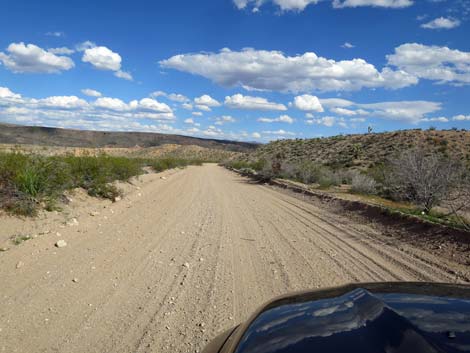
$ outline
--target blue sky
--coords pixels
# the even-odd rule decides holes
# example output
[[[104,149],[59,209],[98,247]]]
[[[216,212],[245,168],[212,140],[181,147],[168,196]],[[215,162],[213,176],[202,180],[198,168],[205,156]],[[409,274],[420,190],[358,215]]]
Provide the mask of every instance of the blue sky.
[[[470,3],[466,0],[269,0],[82,1],[48,1],[2,0],[0,17],[0,121],[19,124],[102,130],[128,130],[158,132],[262,142],[280,138],[301,138],[366,132],[369,125],[376,131],[416,128],[470,128]]]

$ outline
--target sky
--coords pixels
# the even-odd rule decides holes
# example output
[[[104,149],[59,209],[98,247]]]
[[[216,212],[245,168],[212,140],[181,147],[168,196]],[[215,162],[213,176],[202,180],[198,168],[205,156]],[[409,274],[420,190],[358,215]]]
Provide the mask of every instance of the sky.
[[[375,132],[434,127],[439,129],[470,128],[470,0],[142,0],[126,1],[0,0],[0,122],[92,130],[157,132],[211,138],[264,142],[285,138],[307,138],[367,132],[370,127]]]

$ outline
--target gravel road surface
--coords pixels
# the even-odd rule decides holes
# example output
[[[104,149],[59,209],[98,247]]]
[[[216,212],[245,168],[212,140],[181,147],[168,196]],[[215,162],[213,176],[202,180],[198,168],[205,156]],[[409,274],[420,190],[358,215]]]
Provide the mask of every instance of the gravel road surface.
[[[219,332],[237,324],[268,299],[290,291],[331,286],[360,281],[395,281],[402,280],[455,282],[455,265],[415,248],[386,241],[375,228],[331,213],[313,204],[265,185],[257,185],[214,164],[171,172],[144,176],[123,200],[113,204],[102,201],[90,201],[75,209],[75,220],[54,229],[54,224],[41,220],[32,222],[37,232],[47,233],[0,253],[0,352],[197,352]],[[67,246],[60,248],[53,246],[59,240],[65,240]],[[1,221],[13,232],[11,221]]]

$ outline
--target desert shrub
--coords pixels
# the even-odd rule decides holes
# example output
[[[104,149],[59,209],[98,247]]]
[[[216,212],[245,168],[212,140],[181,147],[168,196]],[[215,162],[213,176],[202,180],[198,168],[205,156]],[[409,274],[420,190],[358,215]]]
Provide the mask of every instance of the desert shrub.
[[[377,163],[373,165],[368,169],[367,174],[368,175],[374,179],[378,184],[384,184],[387,176],[390,172],[389,170],[390,166],[384,163]]]
[[[258,172],[258,176],[262,178],[262,179],[269,180],[273,178],[280,177],[281,175],[280,176],[281,167],[279,162],[270,160],[271,159],[267,159],[262,168],[257,171]]]
[[[5,154],[0,156],[0,181],[7,185],[33,198],[37,198],[45,194],[48,194],[63,190],[68,186],[69,176],[69,170],[67,165],[62,162],[57,158],[47,157],[35,155],[25,155],[17,153]]]
[[[258,161],[252,162],[250,166],[253,170],[258,171],[262,170],[266,164],[267,163],[265,159],[259,159]]]
[[[333,173],[325,173],[324,175],[323,173],[318,181],[320,188],[328,188],[335,185],[338,185],[338,180]]]
[[[40,192],[42,192],[45,187],[46,182],[44,179],[44,175],[37,170],[32,167],[28,167],[20,171],[17,175],[14,182],[18,185],[20,190],[32,196],[33,197],[37,197]]]
[[[363,146],[361,144],[357,143],[352,146],[352,151],[354,159],[359,159],[363,152]]]
[[[333,177],[335,181],[335,185],[346,184],[351,184],[353,179],[357,172],[357,171],[349,169],[339,169],[335,171],[334,172]]]
[[[37,202],[31,197],[17,190],[12,186],[0,185],[0,208],[6,210],[7,212],[21,216],[35,216],[37,213]]]
[[[114,200],[117,198],[115,197],[121,196],[122,193],[115,185],[107,183],[101,182],[97,182],[90,184],[90,185],[87,191],[90,196],[105,198],[107,199]]]
[[[105,157],[109,164],[110,173],[111,179],[116,180],[122,181],[126,181],[135,176],[142,174],[142,166],[143,162],[138,159],[133,159],[122,157]]]
[[[110,183],[117,181],[126,181],[133,176],[141,174],[143,162],[140,160],[121,157],[111,157],[106,155],[77,157],[73,156],[49,157],[37,155],[29,155],[18,153],[11,153],[7,154],[0,154],[0,207],[12,213],[31,217],[37,213],[37,207],[40,202],[45,204],[47,209],[57,209],[56,200],[65,190],[78,187],[86,189],[90,195],[112,199],[119,195],[119,189]]]
[[[288,165],[288,167],[291,171],[289,177],[293,178],[306,184],[318,183],[324,173],[324,168],[316,164],[309,161],[305,161],[298,164]],[[287,169],[286,167],[283,168]]]
[[[262,171],[265,166],[267,163],[265,159],[259,159],[254,161],[240,160],[232,160],[222,163],[222,165],[233,168],[239,170],[252,170],[257,172]]]
[[[225,165],[232,168],[240,170],[243,169],[250,169],[251,167],[251,163],[247,161],[241,160],[234,160],[226,162],[223,164]]]
[[[465,174],[462,170],[462,166],[460,162],[452,160],[436,153],[427,153],[423,150],[413,149],[403,153],[397,158],[390,161],[390,170],[386,177],[386,184],[390,189],[392,196],[397,199],[409,201],[419,206],[428,215],[432,208],[448,198],[452,191],[459,183],[459,179]]]
[[[364,174],[358,173],[357,173],[353,176],[351,184],[351,191],[355,193],[366,194],[375,194],[377,191],[377,184],[375,180],[369,176]]]
[[[334,185],[338,185],[342,183],[343,177],[344,175],[325,166],[309,161],[303,161],[299,163],[289,162],[291,163],[283,163],[280,176],[284,178],[299,181],[306,184],[319,184],[321,188],[327,188]]]
[[[197,159],[186,159],[170,157],[152,160],[149,163],[149,164],[155,172],[161,172],[168,169],[179,168],[183,168],[190,165],[201,165],[204,161]]]
[[[115,181],[127,181],[132,177],[142,174],[142,169],[143,161],[136,159],[131,159],[123,157],[113,157],[104,155],[98,156],[85,156],[81,157],[67,156],[64,161],[70,166],[71,179],[73,187],[83,187],[92,196],[96,196],[110,199],[114,199],[119,193],[116,187],[109,184]]]
[[[203,162],[195,159],[188,160],[169,157],[161,159],[148,161],[137,159],[121,157],[114,157],[106,155],[77,157],[72,155],[52,157],[48,157],[37,155],[29,155],[18,153],[0,154],[0,207],[12,213],[27,216],[34,216],[37,212],[38,203],[44,204],[46,209],[50,210],[57,209],[56,201],[65,190],[80,187],[86,190],[92,196],[113,199],[120,195],[120,191],[112,182],[119,181],[127,181],[132,177],[142,174],[144,165],[149,165],[157,171],[189,165],[199,165]]]

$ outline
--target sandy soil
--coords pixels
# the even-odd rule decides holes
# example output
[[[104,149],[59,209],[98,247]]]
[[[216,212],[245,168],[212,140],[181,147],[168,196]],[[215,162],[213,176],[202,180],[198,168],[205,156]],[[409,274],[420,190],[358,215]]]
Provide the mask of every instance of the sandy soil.
[[[324,287],[359,281],[384,281],[407,280],[456,282],[455,271],[464,269],[455,264],[408,245],[385,241],[374,227],[329,212],[313,204],[267,186],[252,184],[246,179],[214,165],[157,174],[147,175],[127,189],[127,197],[116,203],[93,200],[79,193],[63,214],[50,215],[36,220],[1,219],[0,247],[5,245],[12,234],[29,232],[36,237],[17,246],[9,244],[10,250],[0,253],[0,352],[197,352],[220,331],[231,327],[241,321],[266,300],[293,290]],[[67,246],[59,249],[53,245],[59,240],[66,240]]]

